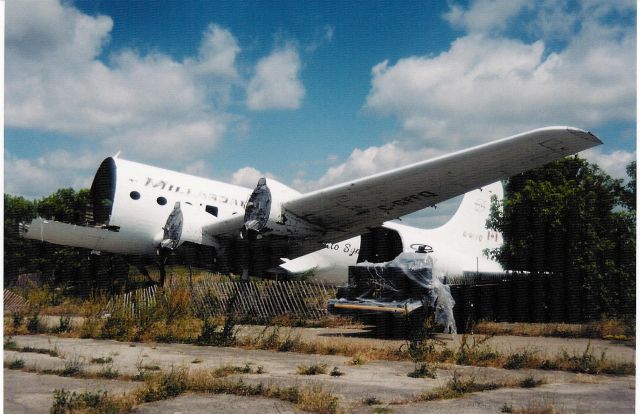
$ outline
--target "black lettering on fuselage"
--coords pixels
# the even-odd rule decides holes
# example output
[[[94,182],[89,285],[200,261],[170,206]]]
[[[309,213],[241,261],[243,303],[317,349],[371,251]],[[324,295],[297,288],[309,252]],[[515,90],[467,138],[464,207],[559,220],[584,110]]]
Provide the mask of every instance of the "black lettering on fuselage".
[[[192,195],[191,188],[186,188],[179,185],[170,184],[166,181],[162,180],[155,180],[148,176],[144,185],[148,187],[186,195]],[[230,204],[244,208],[246,203],[244,200],[238,200],[222,195],[211,193],[199,192],[193,194],[193,196],[197,198],[220,202],[226,204]],[[136,182],[133,179],[132,182]]]
[[[388,204],[390,205],[379,205],[377,208],[380,210],[388,212],[393,211],[394,208],[398,206],[405,206],[413,203],[419,201],[431,198],[437,196],[437,194],[430,191],[425,190],[393,201]]]

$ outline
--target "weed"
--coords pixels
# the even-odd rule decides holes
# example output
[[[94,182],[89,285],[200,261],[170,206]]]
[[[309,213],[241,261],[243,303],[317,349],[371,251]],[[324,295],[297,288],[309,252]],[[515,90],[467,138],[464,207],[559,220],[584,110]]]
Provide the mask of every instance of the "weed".
[[[512,354],[508,356],[506,361],[503,366],[503,368],[508,369],[518,369],[534,367],[540,365],[538,356],[536,352],[531,350],[526,349],[526,350]]]
[[[98,374],[99,377],[110,379],[114,379],[119,377],[119,373],[117,370],[113,369],[113,365],[109,363],[109,365],[104,366]]]
[[[15,349],[21,352],[30,353],[46,354],[52,357],[58,357],[59,355],[57,349],[53,349],[53,350],[45,348],[24,347],[22,348],[17,348]]]
[[[11,369],[15,370],[24,368],[25,364],[24,360],[22,359],[15,359],[8,363],[8,368]]]
[[[509,404],[505,402],[500,409],[500,412],[503,413],[514,413],[512,404]]]
[[[257,374],[262,374],[266,372],[267,371],[265,371],[263,366],[258,366],[255,372]]]
[[[372,409],[372,413],[375,414],[389,414],[393,413],[393,410],[389,407],[385,407],[375,407]]]
[[[352,365],[357,366],[362,365],[366,362],[364,358],[363,357],[359,355],[355,355],[349,362],[351,366]]]
[[[196,343],[200,345],[225,346],[232,346],[236,343],[237,337],[237,331],[235,327],[235,320],[230,314],[225,320],[223,327],[220,330],[216,322],[213,318],[206,318],[203,323],[200,335],[196,340]]]
[[[474,365],[481,361],[489,361],[499,358],[499,354],[495,351],[491,350],[485,343],[493,336],[479,336],[471,335],[471,342],[469,339],[470,335],[464,334],[461,338],[461,342],[453,357],[456,364],[461,365]]]
[[[70,412],[89,412],[110,413],[127,412],[131,409],[133,404],[125,399],[118,400],[109,396],[106,391],[87,391],[80,393],[66,391],[63,389],[54,389],[54,401],[50,411],[51,414],[62,414]]]
[[[381,402],[377,397],[373,396],[367,396],[362,399],[362,403],[366,405],[377,405],[382,404],[382,400]]]
[[[277,347],[278,352],[287,352],[292,351],[299,348],[300,346],[301,341],[300,336],[292,337],[290,332],[285,339],[285,340],[280,343]]]
[[[275,325],[268,336],[261,341],[261,344],[264,349],[275,349],[279,347],[280,339],[280,333],[279,335],[280,326]],[[261,337],[266,332],[267,327],[266,326],[261,335]]]
[[[242,373],[252,373],[252,370],[249,364],[246,364],[244,367],[227,365],[221,366],[212,371],[213,378],[219,378],[228,376],[233,374]]]
[[[563,409],[558,409],[552,404],[546,401],[542,400],[533,400],[529,401],[527,405],[522,407],[516,407],[509,405],[510,411],[503,411],[506,412],[516,413],[523,414],[563,414],[567,412]],[[583,412],[578,410],[577,412]]]
[[[107,358],[101,357],[97,357],[99,358],[92,358],[89,363],[104,364],[112,363],[113,361],[112,357],[105,357]]]
[[[495,383],[476,383],[474,376],[464,379],[455,371],[451,380],[446,385],[424,393],[417,399],[424,401],[431,401],[436,400],[458,398],[468,393],[497,389],[499,385]]]
[[[177,369],[173,368],[167,373],[163,373],[147,376],[145,379],[144,386],[138,390],[138,399],[145,402],[149,402],[173,398],[181,394],[187,390],[187,373],[186,369]]]
[[[195,359],[190,362],[193,364],[198,364],[203,362],[204,361],[198,358]]]
[[[101,337],[101,333],[104,322],[100,319],[94,316],[86,316],[84,321],[80,328],[79,333],[80,338],[97,338]]]
[[[27,321],[27,328],[28,332],[33,334],[38,333],[41,331],[41,325],[39,317],[40,310],[38,306],[34,307],[32,312],[28,320]]]
[[[17,343],[14,341],[13,340],[12,336],[8,336],[5,341],[3,345],[3,346],[5,350],[17,350],[18,348]]]
[[[343,376],[344,374],[342,371],[341,372],[337,366],[333,366],[335,367],[331,370],[330,375],[336,377]]]
[[[64,370],[60,371],[60,375],[66,377],[72,377],[79,376],[83,371],[83,363],[81,359],[78,355],[73,355],[70,359],[66,360]]]
[[[24,318],[22,313],[18,312],[13,312],[12,315],[12,327],[14,332],[18,331],[22,324],[23,318]]]
[[[327,364],[319,364],[317,363],[309,366],[303,365],[299,365],[297,369],[297,373],[301,375],[311,375],[326,374],[327,370]]]
[[[520,387],[525,388],[534,388],[546,382],[542,379],[535,379],[532,375],[528,376],[519,383]]]
[[[413,378],[430,378],[435,379],[437,376],[436,366],[435,365],[423,362],[419,362],[421,363],[416,363],[415,370],[406,375]]]
[[[299,397],[297,403],[297,407],[302,410],[323,414],[332,414],[337,412],[338,408],[338,398],[327,391],[319,384],[313,384],[311,386],[301,389],[299,393]]]
[[[568,357],[567,359],[570,365],[570,370],[577,372],[592,374],[599,372],[599,368],[605,360],[605,352],[602,352],[601,357],[599,360],[595,357],[591,351],[591,343],[589,342],[585,350],[582,354],[578,356]],[[566,353],[563,355],[566,356]]]
[[[56,333],[61,333],[70,332],[72,328],[71,325],[71,317],[67,315],[64,315],[59,317],[59,326],[53,331]]]

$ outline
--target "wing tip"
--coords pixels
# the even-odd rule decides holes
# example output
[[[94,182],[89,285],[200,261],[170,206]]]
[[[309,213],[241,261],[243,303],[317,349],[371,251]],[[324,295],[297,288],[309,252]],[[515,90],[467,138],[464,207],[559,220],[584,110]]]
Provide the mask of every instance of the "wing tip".
[[[572,134],[585,140],[593,144],[592,146],[595,146],[603,144],[603,141],[601,140],[594,134],[592,132],[577,128],[566,126],[566,130]]]

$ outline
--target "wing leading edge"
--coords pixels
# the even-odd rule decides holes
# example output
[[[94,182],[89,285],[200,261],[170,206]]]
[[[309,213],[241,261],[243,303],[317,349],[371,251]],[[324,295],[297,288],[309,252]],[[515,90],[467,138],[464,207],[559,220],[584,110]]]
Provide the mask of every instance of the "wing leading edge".
[[[340,241],[362,233],[369,228],[378,226],[385,222],[433,205],[488,184],[543,165],[602,143],[597,137],[586,131],[569,127],[548,127],[527,132],[432,159],[309,193],[284,203],[285,211],[315,226],[326,229],[325,242]]]
[[[437,204],[453,197],[592,147],[603,143],[597,137],[588,132],[570,127],[548,127],[527,132],[435,158],[326,188],[292,198],[282,204],[282,214],[288,224],[301,223],[321,231],[304,235],[299,232],[290,241],[300,243],[291,259],[321,248],[323,243],[341,241],[361,234],[388,221]],[[213,236],[228,236],[239,233],[243,223],[242,218],[236,216],[205,227],[203,231]]]

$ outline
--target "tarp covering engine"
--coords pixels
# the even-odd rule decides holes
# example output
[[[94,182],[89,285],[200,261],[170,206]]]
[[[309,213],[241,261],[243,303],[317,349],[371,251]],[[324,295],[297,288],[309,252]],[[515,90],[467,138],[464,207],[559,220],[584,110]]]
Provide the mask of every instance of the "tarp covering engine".
[[[406,316],[428,310],[434,313],[434,322],[443,326],[445,333],[456,333],[456,326],[453,311],[454,301],[448,285],[443,284],[438,277],[433,277],[433,261],[429,254],[431,250],[428,246],[421,245],[416,252],[402,252],[391,262],[377,263],[363,262],[349,268],[349,278],[348,285],[338,289],[337,298],[329,301],[329,311],[334,314],[345,314],[357,317],[378,313],[387,313]]]

